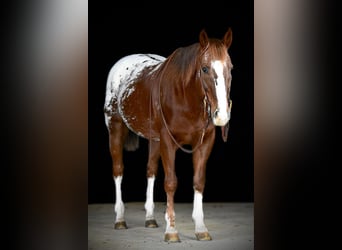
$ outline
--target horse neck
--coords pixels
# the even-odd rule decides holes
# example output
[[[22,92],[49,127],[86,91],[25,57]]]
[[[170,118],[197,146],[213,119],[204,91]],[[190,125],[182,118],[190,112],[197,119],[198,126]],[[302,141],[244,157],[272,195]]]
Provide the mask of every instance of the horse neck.
[[[193,109],[197,110],[199,105],[200,107],[206,97],[206,95],[204,89],[198,77],[194,77],[196,78],[191,80],[194,82],[189,83],[184,85],[183,90],[184,96],[184,100],[187,101],[189,106],[193,106]]]
[[[202,117],[206,118],[203,113],[206,112],[205,102],[206,96],[205,92],[202,86],[199,78],[195,76],[189,80],[191,81],[186,83],[180,81],[174,82],[165,86],[161,86],[165,88],[161,91],[166,95],[164,99],[163,97],[165,103],[162,103],[163,106],[168,105],[168,103],[177,103],[179,108],[179,116],[183,113],[186,117],[190,112],[194,115]]]
[[[180,104],[176,106],[180,114],[187,116],[189,112],[195,115],[199,115],[203,116],[203,111],[205,107],[206,95],[198,74],[196,71],[197,67],[189,68],[189,74],[179,74],[179,68],[173,66],[173,59],[178,55],[176,50],[163,64],[156,73],[158,79],[156,83],[159,87],[159,91],[155,94],[159,95],[162,93],[163,97],[161,99],[161,106],[171,106],[174,104]],[[197,63],[193,61],[189,61],[186,66],[187,67],[191,62],[194,66]],[[197,47],[193,46],[192,50],[195,51]]]

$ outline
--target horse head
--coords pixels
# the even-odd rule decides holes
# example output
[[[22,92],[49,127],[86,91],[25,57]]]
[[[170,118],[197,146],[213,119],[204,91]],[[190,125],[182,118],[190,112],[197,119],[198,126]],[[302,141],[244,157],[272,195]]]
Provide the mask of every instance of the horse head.
[[[233,67],[228,51],[232,41],[232,32],[230,27],[222,39],[208,38],[207,34],[204,29],[200,32],[199,39],[201,54],[198,64],[199,69],[198,70],[201,83],[203,87],[210,106],[210,116],[214,125],[223,127],[227,125],[230,119],[231,108],[232,102],[230,98],[230,92],[232,76],[231,71]]]

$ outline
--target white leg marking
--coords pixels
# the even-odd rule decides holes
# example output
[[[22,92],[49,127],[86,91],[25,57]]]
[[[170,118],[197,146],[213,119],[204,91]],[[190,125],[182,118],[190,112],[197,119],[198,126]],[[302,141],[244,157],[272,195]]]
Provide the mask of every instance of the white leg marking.
[[[195,190],[194,197],[193,210],[192,217],[194,221],[195,225],[195,231],[196,233],[203,232],[208,232],[208,231],[204,223],[204,219],[202,201],[203,198],[202,193],[198,192],[200,191]]]
[[[154,219],[154,203],[153,194],[155,178],[153,175],[153,177],[149,177],[148,180],[147,186],[146,197],[145,207],[146,213],[146,220],[150,220]]]
[[[124,221],[124,205],[122,199],[121,190],[122,176],[116,176],[118,177],[114,177],[116,194],[115,210],[116,216],[116,221],[114,222],[119,222]]]
[[[171,225],[170,216],[169,218],[167,211],[165,214],[166,228],[165,234],[166,233],[177,233],[177,231],[175,227],[171,227]],[[173,215],[175,219],[175,214],[173,211]]]

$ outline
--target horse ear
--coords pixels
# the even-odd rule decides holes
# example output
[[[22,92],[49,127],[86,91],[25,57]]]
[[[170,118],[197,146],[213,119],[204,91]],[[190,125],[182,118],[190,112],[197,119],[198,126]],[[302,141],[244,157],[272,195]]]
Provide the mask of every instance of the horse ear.
[[[225,34],[223,38],[223,42],[227,48],[228,50],[230,46],[231,46],[232,40],[232,31],[230,27],[227,32]]]
[[[209,42],[209,41],[206,31],[203,29],[202,29],[199,36],[199,41],[202,48],[206,48]]]

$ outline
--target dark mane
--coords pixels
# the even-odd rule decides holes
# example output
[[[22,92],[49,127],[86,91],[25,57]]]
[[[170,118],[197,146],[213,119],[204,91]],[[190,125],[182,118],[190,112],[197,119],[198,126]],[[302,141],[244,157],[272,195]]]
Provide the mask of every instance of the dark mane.
[[[191,78],[196,72],[198,61],[198,57],[200,54],[200,47],[198,43],[193,44],[187,47],[182,47],[177,49],[163,62],[158,71],[157,74],[163,74],[163,78],[171,79],[175,80],[172,82],[182,82],[183,84],[187,84]]]
[[[190,81],[191,77],[195,76],[200,65],[199,64],[203,56],[208,55],[214,56],[223,60],[228,57],[230,59],[226,48],[220,39],[214,39],[209,39],[209,45],[205,48],[201,48],[200,44],[196,43],[186,47],[181,47],[177,49],[164,61],[160,67],[155,73],[160,76],[163,74],[162,78],[163,77],[167,77],[167,79],[173,79],[173,82],[181,83],[185,86]],[[232,66],[230,60],[227,62]],[[210,58],[207,59],[210,60]]]

